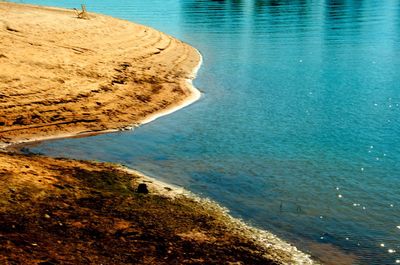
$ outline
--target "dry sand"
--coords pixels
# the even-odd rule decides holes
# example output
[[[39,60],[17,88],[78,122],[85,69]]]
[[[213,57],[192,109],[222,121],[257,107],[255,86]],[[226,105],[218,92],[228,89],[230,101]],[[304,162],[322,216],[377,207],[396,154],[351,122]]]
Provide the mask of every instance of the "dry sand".
[[[51,158],[40,156],[0,152],[0,263],[9,264],[246,264],[314,264],[309,257],[270,233],[252,228],[228,215],[226,210],[211,202],[196,197],[184,190],[147,177],[135,171],[108,164]],[[73,11],[7,3],[0,3],[0,143],[7,144],[93,132],[114,130],[150,121],[188,104],[199,98],[199,92],[190,84],[201,60],[200,54],[192,47],[167,35],[147,27],[97,14],[89,14],[89,19],[78,19]],[[148,183],[150,195],[137,194],[136,188],[139,183]]]
[[[196,49],[168,35],[144,26],[102,15],[90,14],[88,19],[78,19],[74,11],[6,3],[0,3],[0,142],[9,143],[106,130],[123,128],[137,124],[168,110],[175,109],[185,101],[190,103],[199,97],[199,92],[194,89],[188,81],[194,78],[193,71],[202,59]]]

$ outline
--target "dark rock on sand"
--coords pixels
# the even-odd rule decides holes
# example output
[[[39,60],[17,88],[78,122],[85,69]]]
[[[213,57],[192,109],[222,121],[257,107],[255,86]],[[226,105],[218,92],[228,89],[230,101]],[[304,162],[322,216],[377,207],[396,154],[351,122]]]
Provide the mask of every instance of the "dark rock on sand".
[[[142,183],[138,185],[137,191],[138,193],[147,194],[149,193],[149,191],[146,184]]]

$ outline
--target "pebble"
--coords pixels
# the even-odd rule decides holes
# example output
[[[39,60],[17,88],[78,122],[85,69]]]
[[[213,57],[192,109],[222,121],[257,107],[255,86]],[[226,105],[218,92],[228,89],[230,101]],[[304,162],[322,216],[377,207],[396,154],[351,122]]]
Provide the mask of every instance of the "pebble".
[[[142,183],[138,185],[137,192],[140,193],[144,194],[148,194],[149,192],[147,185],[144,183]]]

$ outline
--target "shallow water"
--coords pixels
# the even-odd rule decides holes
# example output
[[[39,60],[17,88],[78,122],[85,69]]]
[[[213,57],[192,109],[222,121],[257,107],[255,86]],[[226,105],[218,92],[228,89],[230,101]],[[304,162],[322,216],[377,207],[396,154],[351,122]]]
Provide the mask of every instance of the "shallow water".
[[[201,100],[187,108],[130,132],[46,142],[30,150],[51,155],[119,162],[166,181],[183,186],[192,191],[214,199],[231,210],[233,215],[241,217],[258,227],[268,229],[331,264],[395,264],[400,257],[400,104],[400,7],[398,1],[349,0],[335,1],[198,0],[172,1],[138,1],[89,0],[84,2],[90,11],[99,12],[149,25],[190,43],[202,52],[204,63],[194,84],[204,93]],[[66,7],[79,7],[82,1],[33,0],[25,2]]]

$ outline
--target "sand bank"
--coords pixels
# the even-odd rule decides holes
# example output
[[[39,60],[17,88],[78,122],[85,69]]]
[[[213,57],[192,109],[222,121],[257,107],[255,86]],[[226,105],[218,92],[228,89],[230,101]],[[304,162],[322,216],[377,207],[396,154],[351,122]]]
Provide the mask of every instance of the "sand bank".
[[[191,84],[202,58],[196,49],[170,36],[145,26],[97,14],[89,14],[89,19],[78,19],[74,11],[8,3],[0,3],[0,140],[3,146],[12,143],[24,142],[119,130],[133,127],[174,111],[196,101],[201,95]]]
[[[314,264],[310,257],[270,233],[250,227],[243,222],[230,216],[227,210],[208,200],[200,198],[183,189],[148,177],[133,170],[109,164],[50,158],[41,156],[0,153],[0,261],[21,263],[62,262],[92,263],[107,262],[154,264],[188,263],[193,264],[249,263],[254,264]],[[0,140],[4,145],[30,141],[114,131],[149,122],[190,104],[201,96],[191,83],[201,63],[201,55],[193,48],[167,35],[147,27],[97,14],[89,14],[90,20],[77,19],[74,11],[6,3],[0,3]],[[138,194],[136,188],[139,183],[146,183],[151,191],[149,195]]]

